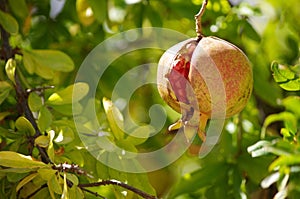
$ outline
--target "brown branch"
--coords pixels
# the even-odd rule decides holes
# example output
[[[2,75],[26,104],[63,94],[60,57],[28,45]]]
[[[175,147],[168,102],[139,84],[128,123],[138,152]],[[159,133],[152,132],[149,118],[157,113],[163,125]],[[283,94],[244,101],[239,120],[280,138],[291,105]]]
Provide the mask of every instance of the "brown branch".
[[[145,192],[122,182],[115,180],[101,180],[103,181],[93,183],[83,184],[78,184],[78,187],[82,188],[87,187],[105,186],[106,185],[114,185],[122,187],[133,192],[146,199],[158,199],[158,198]]]
[[[23,88],[19,77],[17,68],[16,67],[15,78],[15,88],[18,106],[18,110],[20,115],[24,115],[32,125],[35,130],[36,134],[32,137],[35,138],[42,134],[41,133],[35,120],[33,114],[30,109],[28,104],[27,97],[28,99],[28,94]],[[10,47],[9,38],[10,34],[1,26],[0,25],[0,30],[2,42],[1,51],[1,58],[5,60],[6,61],[11,58],[13,58],[16,52],[17,51],[13,51],[11,45]],[[51,162],[44,148],[38,147],[37,147],[42,157],[42,161],[46,163],[50,163]],[[0,0],[0,8],[3,12],[7,12],[7,4],[6,0]],[[31,141],[31,138],[29,138],[29,142],[33,147],[34,142]]]
[[[85,188],[81,187],[81,191],[82,190],[91,194],[96,195],[94,196],[104,199],[108,199],[106,198],[105,197],[101,195],[96,192],[94,192]]]
[[[52,169],[57,170],[61,172],[66,172],[75,173],[79,175],[84,175],[91,178],[95,178],[89,174],[84,170],[81,168],[76,164],[61,163],[57,165],[53,165],[52,168]]]

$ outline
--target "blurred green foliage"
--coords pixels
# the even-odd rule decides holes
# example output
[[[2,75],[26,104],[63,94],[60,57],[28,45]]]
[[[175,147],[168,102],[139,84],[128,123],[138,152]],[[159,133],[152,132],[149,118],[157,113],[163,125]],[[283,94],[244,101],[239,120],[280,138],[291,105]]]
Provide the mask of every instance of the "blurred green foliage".
[[[110,98],[115,85],[122,75],[135,66],[150,63],[157,63],[163,52],[159,50],[147,49],[132,52],[120,57],[111,64],[99,82],[95,99],[81,105],[80,100],[88,94],[88,86],[83,83],[74,84],[76,73],[86,56],[101,42],[120,32],[141,27],[162,27],[178,31],[191,37],[196,37],[194,17],[201,5],[202,0],[136,0],[67,0],[63,1],[37,0],[1,0],[0,23],[2,29],[9,33],[9,43],[15,54],[12,60],[5,56],[5,34],[1,31],[0,110],[0,188],[0,198],[25,198],[36,191],[32,198],[68,198],[98,198],[81,190],[77,185],[107,179],[115,179],[162,198],[190,199],[195,198],[300,198],[300,149],[299,145],[300,113],[300,72],[299,65],[300,23],[299,0],[286,1],[268,0],[247,3],[246,1],[210,0],[202,20],[203,31],[204,35],[213,35],[227,40],[241,48],[252,62],[254,78],[254,89],[252,97],[244,110],[238,115],[227,119],[219,142],[208,156],[201,159],[193,154],[193,150],[197,150],[197,142],[178,160],[165,168],[144,174],[135,174],[118,171],[99,162],[84,148],[74,124],[73,115],[83,113],[86,126],[82,127],[85,133],[95,136],[99,133],[93,131],[95,121],[101,124],[103,133],[107,133],[110,140],[129,151],[150,151],[162,147],[172,139],[173,135],[167,134],[167,127],[181,116],[168,107],[159,95],[155,85],[148,85],[138,89],[130,99],[130,114],[116,107],[106,98]],[[126,137],[117,124],[123,123],[130,116],[139,124],[150,123],[149,108],[154,104],[161,104],[165,107],[167,119],[163,129],[156,135],[148,139],[135,139],[133,135]],[[33,113],[41,133],[33,142],[28,139],[36,134],[36,128],[24,115],[20,114],[20,103],[14,90],[16,83],[16,72],[24,89],[30,89],[30,94],[26,98],[30,109]],[[67,162],[77,164],[92,176],[58,172],[42,162],[37,146],[44,148],[51,161],[56,164]],[[109,186],[100,186],[89,189],[108,198],[139,198],[131,192],[119,187]],[[72,98],[72,90],[75,85],[83,90],[78,97]],[[98,111],[97,118],[89,117],[90,106],[95,106]],[[62,9],[55,12],[53,2],[64,2]],[[147,136],[152,129],[136,129],[136,133],[142,132]],[[115,120],[111,114],[114,109],[122,119]],[[156,71],[149,70],[146,75],[156,78]],[[76,185],[70,188],[66,187],[66,178]],[[36,161],[26,158],[20,154],[32,156]],[[101,150],[101,142],[97,149]]]

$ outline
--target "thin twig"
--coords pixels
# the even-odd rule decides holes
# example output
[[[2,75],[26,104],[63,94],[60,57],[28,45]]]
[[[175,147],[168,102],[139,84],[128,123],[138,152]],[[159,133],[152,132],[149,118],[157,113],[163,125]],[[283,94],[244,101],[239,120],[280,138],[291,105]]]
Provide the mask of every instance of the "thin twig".
[[[92,183],[84,184],[80,184],[77,186],[81,188],[86,187],[94,187],[98,186],[113,185],[119,186],[131,191],[146,199],[156,199],[158,198],[154,196],[144,192],[143,191],[129,185],[119,181],[115,180],[103,180],[103,181]]]
[[[36,92],[43,92],[48,89],[52,89],[55,88],[55,87],[51,85],[52,86],[46,86],[33,88],[27,89],[26,90],[27,93]]]
[[[81,168],[76,164],[69,164],[65,162],[66,163],[61,163],[57,165],[53,165],[52,168],[52,169],[57,170],[61,172],[66,172],[75,173],[79,175],[84,175],[90,178],[94,178],[93,176],[89,174],[84,170]]]
[[[207,5],[208,1],[209,0],[203,0],[202,6],[201,7],[198,13],[194,16],[196,24],[196,30],[197,38],[200,39],[203,37],[202,30],[201,20],[202,16],[203,15]]]
[[[106,198],[105,197],[101,195],[96,192],[94,192],[85,188],[81,187],[82,190],[86,192],[90,193],[96,196],[97,197],[104,199],[108,199]]]

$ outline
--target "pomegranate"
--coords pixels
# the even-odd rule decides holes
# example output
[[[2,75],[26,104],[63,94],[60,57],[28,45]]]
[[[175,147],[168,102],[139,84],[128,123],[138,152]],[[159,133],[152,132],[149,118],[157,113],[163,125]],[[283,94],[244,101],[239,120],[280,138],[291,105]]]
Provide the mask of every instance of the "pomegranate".
[[[224,99],[225,108],[226,113],[222,117],[227,118],[240,112],[245,106],[251,94],[253,85],[252,70],[247,56],[236,46],[224,40],[210,36],[206,37],[202,35],[200,22],[198,17],[202,15],[207,2],[203,4],[198,15],[195,15],[196,20],[197,38],[188,39],[172,47],[163,54],[159,61],[157,77],[159,93],[166,103],[178,112],[183,114],[182,119],[169,127],[170,130],[178,129],[182,126],[186,127],[188,125],[197,126],[198,130],[198,134],[203,141],[205,140],[205,128],[207,120],[212,118],[212,101],[217,108],[219,104],[218,100]],[[208,88],[206,80],[216,78],[215,81],[221,81],[223,87]],[[200,123],[196,124],[191,120],[196,113],[200,119]],[[211,92],[214,92],[214,96],[217,100],[212,99]],[[197,104],[198,111],[195,111],[195,104]],[[202,76],[211,73],[210,77]],[[186,135],[189,140],[192,135]],[[209,71],[202,74],[202,70]],[[220,74],[214,75],[215,71]]]

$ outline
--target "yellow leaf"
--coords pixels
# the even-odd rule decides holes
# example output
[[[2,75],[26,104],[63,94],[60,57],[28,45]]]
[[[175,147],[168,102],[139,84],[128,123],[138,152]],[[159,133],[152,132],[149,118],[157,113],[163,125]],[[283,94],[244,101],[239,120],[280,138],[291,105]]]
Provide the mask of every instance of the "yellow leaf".
[[[29,175],[22,179],[18,184],[16,188],[16,192],[18,192],[22,187],[35,178],[38,174],[39,173],[33,173]]]

